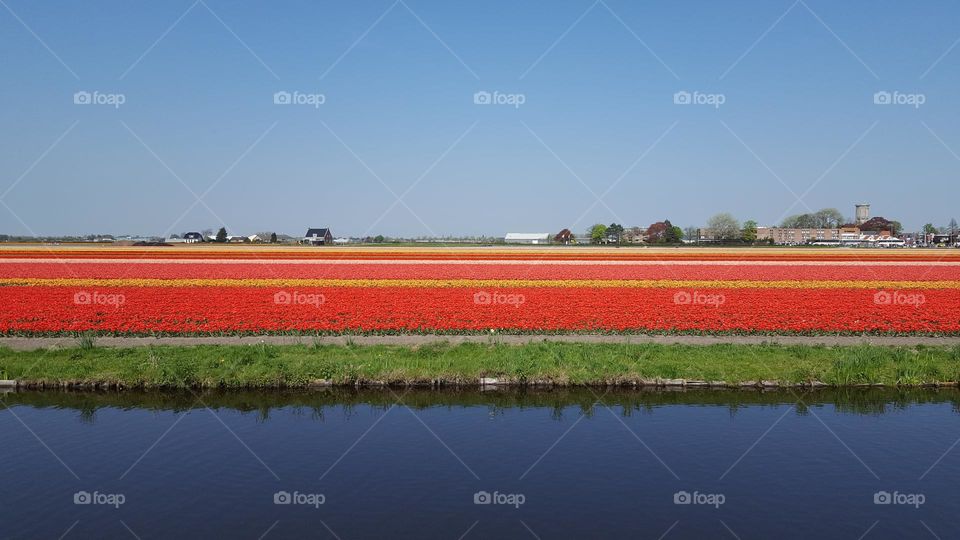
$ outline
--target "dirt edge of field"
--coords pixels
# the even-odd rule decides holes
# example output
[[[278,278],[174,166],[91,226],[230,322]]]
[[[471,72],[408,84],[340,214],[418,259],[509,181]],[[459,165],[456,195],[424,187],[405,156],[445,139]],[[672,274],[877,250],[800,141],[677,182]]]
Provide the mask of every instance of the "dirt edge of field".
[[[152,346],[251,345],[263,343],[273,345],[319,344],[340,345],[389,345],[414,347],[437,343],[492,343],[518,345],[537,342],[592,343],[707,345],[725,344],[748,345],[772,344],[787,345],[801,345],[852,346],[864,344],[886,346],[947,346],[960,345],[960,336],[943,337],[921,336],[831,336],[723,335],[617,335],[595,334],[534,334],[512,335],[451,335],[416,334],[410,335],[313,336],[275,335],[230,336],[96,337],[96,346],[119,348]],[[0,337],[0,345],[16,351],[76,347],[80,341],[73,337]]]

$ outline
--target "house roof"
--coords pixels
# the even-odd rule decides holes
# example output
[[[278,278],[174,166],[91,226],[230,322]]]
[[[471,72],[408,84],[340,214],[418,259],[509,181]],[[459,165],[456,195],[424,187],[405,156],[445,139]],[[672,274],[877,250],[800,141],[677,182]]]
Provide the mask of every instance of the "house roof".
[[[330,232],[329,228],[309,228],[304,236],[307,237],[324,237]]]
[[[188,232],[183,235],[184,240],[185,239],[197,239],[202,238],[202,237],[201,233],[197,232]]]
[[[550,237],[549,233],[506,233],[505,240],[546,240]]]

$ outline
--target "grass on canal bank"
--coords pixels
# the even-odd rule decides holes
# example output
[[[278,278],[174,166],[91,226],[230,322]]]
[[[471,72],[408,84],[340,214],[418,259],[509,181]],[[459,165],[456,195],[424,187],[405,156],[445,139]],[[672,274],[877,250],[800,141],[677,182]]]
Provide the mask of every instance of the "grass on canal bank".
[[[440,343],[420,346],[298,345],[246,345],[154,346],[134,348],[98,348],[94,341],[85,341],[75,348],[17,351],[0,347],[0,379],[56,386],[66,383],[132,387],[208,388],[305,387],[321,383],[340,385],[371,384],[478,384],[481,378],[493,378],[502,383],[550,383],[562,385],[635,384],[667,379],[738,384],[751,381],[775,381],[784,385],[819,383],[838,386],[873,384],[909,386],[960,382],[960,347],[918,347],[774,345],[719,345],[601,344],[543,342],[520,345],[468,343],[455,345]]]

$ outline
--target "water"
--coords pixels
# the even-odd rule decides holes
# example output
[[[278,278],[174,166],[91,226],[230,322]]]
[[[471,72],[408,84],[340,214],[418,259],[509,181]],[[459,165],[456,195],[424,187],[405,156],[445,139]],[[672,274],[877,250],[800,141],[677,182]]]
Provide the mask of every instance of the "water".
[[[958,484],[960,471],[960,423],[958,391],[897,391],[866,389],[807,393],[739,391],[660,392],[580,389],[511,391],[355,391],[216,393],[118,393],[26,392],[0,394],[4,407],[0,409],[0,538],[271,538],[754,538],[951,538],[960,535]],[[876,492],[897,493],[900,504],[874,504]],[[76,493],[85,491],[107,504],[74,504]],[[300,504],[274,504],[278,492],[296,493]],[[474,504],[479,491],[496,492],[497,504]],[[674,504],[678,492],[687,492],[704,504]]]

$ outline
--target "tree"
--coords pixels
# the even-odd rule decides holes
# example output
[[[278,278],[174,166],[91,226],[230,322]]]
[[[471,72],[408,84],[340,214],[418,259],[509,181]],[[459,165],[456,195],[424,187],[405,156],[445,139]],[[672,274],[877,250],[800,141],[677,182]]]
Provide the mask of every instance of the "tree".
[[[697,241],[699,238],[699,229],[695,227],[690,226],[685,228],[683,232],[683,236],[686,240],[691,241]]]
[[[834,208],[826,208],[820,210],[813,214],[814,221],[817,228],[838,228],[844,221],[842,213],[838,210]]]
[[[958,223],[956,219],[952,217],[948,225],[948,230],[950,235],[956,235],[958,232]]]
[[[876,216],[863,223],[858,227],[863,231],[889,231],[893,235],[897,235],[902,227],[900,223],[896,221],[890,221],[880,216]]]
[[[841,226],[845,220],[841,212],[834,208],[825,208],[813,213],[808,213],[790,216],[784,219],[781,223],[781,227],[786,228],[837,228]]]
[[[752,243],[757,240],[758,228],[757,222],[753,220],[747,220],[743,225],[741,237],[744,242]]]
[[[922,230],[923,234],[928,235],[933,234],[937,234],[938,230],[936,226],[935,227],[932,223],[928,223],[923,226]]]
[[[786,228],[817,228],[816,219],[813,214],[802,214],[798,215],[790,216],[782,220],[781,227]]]
[[[607,230],[607,226],[600,224],[595,224],[590,228],[588,232],[590,235],[592,243],[598,244],[602,242],[605,238]]]
[[[274,231],[270,236],[270,243],[273,244],[277,243],[277,235]]]
[[[739,223],[734,216],[728,213],[719,213],[710,218],[707,223],[707,227],[713,232],[715,238],[720,241],[727,241],[736,239],[741,236]]]
[[[683,231],[680,227],[676,226],[671,226],[665,231],[664,240],[665,243],[680,243],[683,237]]]
[[[215,241],[219,243],[225,243],[227,240],[227,232],[225,228],[221,227],[217,232]]]
[[[373,241],[376,243],[383,243],[384,241],[384,236],[382,235],[378,235],[374,237]]]
[[[673,227],[669,220],[663,220],[665,221],[652,223],[648,228],[646,232],[647,241],[650,243],[663,243],[667,241],[667,231]]]
[[[607,228],[605,232],[608,237],[612,236],[616,238],[616,243],[620,244],[624,231],[624,227],[616,223],[611,223]]]

